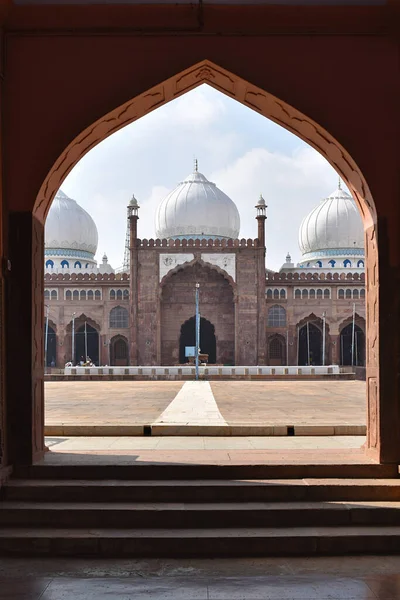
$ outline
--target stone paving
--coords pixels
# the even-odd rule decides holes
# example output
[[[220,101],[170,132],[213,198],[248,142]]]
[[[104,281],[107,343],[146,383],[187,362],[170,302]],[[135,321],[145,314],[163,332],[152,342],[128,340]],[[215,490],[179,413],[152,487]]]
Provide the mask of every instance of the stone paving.
[[[223,559],[72,559],[66,558],[40,559],[0,558],[0,600],[9,600],[122,600],[317,600],[398,600],[400,596],[400,557],[392,556],[338,557]]]
[[[50,451],[45,454],[44,464],[58,465],[79,464],[129,465],[148,464],[172,464],[199,465],[203,464],[234,465],[269,465],[334,464],[345,465],[374,463],[373,459],[364,454],[362,447],[366,438],[362,436],[236,437],[205,437],[201,436],[189,437],[143,437],[137,436],[107,437],[63,437],[47,436],[45,442]]]
[[[134,382],[130,381],[102,382],[95,381],[49,382],[45,384],[46,413],[45,418],[47,435],[142,435],[144,425],[152,425],[154,435],[209,435],[212,427],[214,435],[287,435],[286,427],[296,427],[296,435],[359,435],[365,433],[366,413],[365,383],[358,381],[289,381],[249,382],[240,381],[206,382]],[[246,426],[259,429],[257,434],[252,430],[246,431]]]

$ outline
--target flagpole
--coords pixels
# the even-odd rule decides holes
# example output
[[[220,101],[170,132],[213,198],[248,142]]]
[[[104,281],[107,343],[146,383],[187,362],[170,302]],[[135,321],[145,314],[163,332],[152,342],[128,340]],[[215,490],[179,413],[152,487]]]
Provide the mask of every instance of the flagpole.
[[[355,303],[353,303],[353,312],[352,331],[352,335],[351,354],[351,363],[353,367],[354,365],[354,355],[355,329]]]
[[[307,360],[307,365],[310,365],[310,347],[309,330],[309,321],[307,321],[307,349],[308,353]]]
[[[287,330],[286,335],[286,364],[289,365],[289,330]]]
[[[324,311],[322,317],[323,315],[323,338],[322,345],[323,343],[322,352],[322,365],[325,366],[325,343],[326,343],[325,339],[326,331],[325,332],[326,324],[326,312]]]
[[[85,333],[85,362],[87,362],[87,323],[85,320],[85,331],[84,329]]]
[[[75,362],[75,317],[76,313],[74,311],[72,314],[72,358],[72,363],[73,365],[77,364]]]
[[[199,359],[200,337],[200,326],[199,303],[199,283],[196,283],[195,294],[196,311],[195,316],[195,363],[196,373],[195,377],[197,381],[199,378]]]
[[[46,305],[46,322],[45,341],[45,369],[47,366],[47,358],[48,340],[48,334],[49,314],[49,305]]]

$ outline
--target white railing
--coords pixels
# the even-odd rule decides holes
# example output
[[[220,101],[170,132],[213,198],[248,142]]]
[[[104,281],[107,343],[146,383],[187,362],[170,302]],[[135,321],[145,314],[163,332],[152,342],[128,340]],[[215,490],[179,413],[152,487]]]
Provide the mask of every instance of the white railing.
[[[264,376],[273,375],[282,376],[293,375],[333,375],[340,374],[340,368],[337,364],[328,366],[222,366],[215,366],[199,367],[199,375],[202,376],[256,376]],[[67,367],[63,370],[65,375],[129,375],[147,377],[151,378],[159,376],[195,376],[195,366],[129,366],[125,367],[121,366],[83,367],[77,367]]]

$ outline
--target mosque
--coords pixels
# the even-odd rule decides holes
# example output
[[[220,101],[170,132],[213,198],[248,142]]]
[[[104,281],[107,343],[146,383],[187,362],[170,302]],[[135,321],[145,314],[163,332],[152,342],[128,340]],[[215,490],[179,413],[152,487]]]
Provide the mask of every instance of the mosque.
[[[353,199],[341,186],[317,205],[302,221],[299,232],[300,262],[295,266],[289,254],[278,273],[266,268],[265,224],[267,205],[261,196],[255,207],[257,235],[254,239],[239,239],[240,216],[236,205],[226,194],[199,172],[196,165],[193,172],[160,202],[155,217],[156,240],[138,239],[139,206],[134,196],[127,207],[127,231],[123,268],[114,270],[105,254],[99,266],[95,260],[98,238],[96,225],[91,216],[72,199],[59,190],[48,214],[45,233],[45,353],[47,366],[61,368],[69,361],[76,363],[88,355],[96,365],[176,365],[186,362],[185,347],[194,345],[195,285],[199,284],[201,322],[200,326],[201,352],[207,355],[209,364],[234,365],[308,365],[335,364],[361,366],[365,365],[365,311],[364,234],[360,215]]]

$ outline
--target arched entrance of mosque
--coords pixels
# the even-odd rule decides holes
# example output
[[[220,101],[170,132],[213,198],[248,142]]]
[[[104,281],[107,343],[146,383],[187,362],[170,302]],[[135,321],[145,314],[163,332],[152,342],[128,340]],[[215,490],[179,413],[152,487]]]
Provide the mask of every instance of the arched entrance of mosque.
[[[363,331],[359,325],[355,324],[354,329],[354,337],[353,334],[353,327],[352,323],[350,323],[342,329],[340,333],[340,364],[346,366],[352,365],[355,366],[365,366],[365,336]]]
[[[216,353],[216,341],[214,324],[202,317],[200,319],[200,354],[208,354],[208,364],[214,364],[217,362]],[[185,354],[185,348],[188,346],[194,347],[196,342],[195,325],[195,316],[193,316],[184,323],[181,328],[179,347],[179,361],[181,365],[189,361]]]
[[[232,284],[226,276],[210,265],[196,259],[194,262],[181,266],[167,274],[162,282],[161,295],[161,321],[160,325],[161,353],[162,365],[179,364],[186,362],[185,357],[184,345],[195,346],[194,330],[195,294],[196,284],[199,283],[199,302],[201,319],[200,342],[202,352],[209,354],[209,363],[233,364],[235,353],[235,317],[234,294]]]
[[[129,363],[129,359],[128,342],[126,338],[122,336],[118,335],[113,337],[110,342],[110,357],[111,365],[116,366],[127,366]]]
[[[298,364],[303,366],[314,365],[322,365],[322,349],[323,337],[320,328],[313,323],[308,322],[299,329],[299,340],[298,342],[299,346],[298,353],[299,357]]]
[[[89,357],[95,365],[99,365],[99,334],[97,330],[87,322],[86,322],[77,328],[75,336],[75,361],[78,365],[82,360],[86,361]]]
[[[45,350],[45,366],[48,367],[55,366],[57,357],[57,338],[56,334],[55,327],[49,324],[47,328],[47,343],[46,340],[46,329],[45,332],[44,346]]]
[[[35,325],[31,330],[33,346],[40,347],[44,333],[36,324],[41,322],[43,310],[43,289],[39,289],[35,282],[40,281],[43,264],[43,238],[42,234],[45,218],[54,197],[68,173],[88,151],[112,133],[171,100],[203,83],[207,83],[282,126],[316,149],[340,175],[351,192],[360,210],[364,225],[367,261],[366,265],[368,286],[367,295],[367,335],[368,425],[367,448],[374,457],[387,461],[397,461],[400,456],[400,444],[381,445],[381,438],[383,423],[390,428],[392,439],[399,439],[400,424],[396,405],[390,397],[382,402],[379,372],[379,341],[378,252],[376,228],[377,217],[372,195],[362,172],[345,148],[323,127],[293,107],[273,95],[209,61],[204,60],[133,98],[109,112],[76,136],[55,161],[39,191],[33,211],[35,231],[31,242],[27,241],[27,251],[34,257],[31,276],[35,310],[32,321]],[[43,418],[33,425],[39,428],[32,437],[34,446],[32,451],[35,456],[44,451]],[[41,385],[30,385],[33,391],[31,415],[41,414],[43,402]],[[175,341],[177,360],[179,357],[179,334]],[[27,377],[38,371],[36,362],[36,369],[27,368]],[[390,369],[384,366],[386,377],[391,377]],[[14,396],[19,396],[17,383],[13,390]],[[290,102],[291,97],[289,92],[285,99]]]

